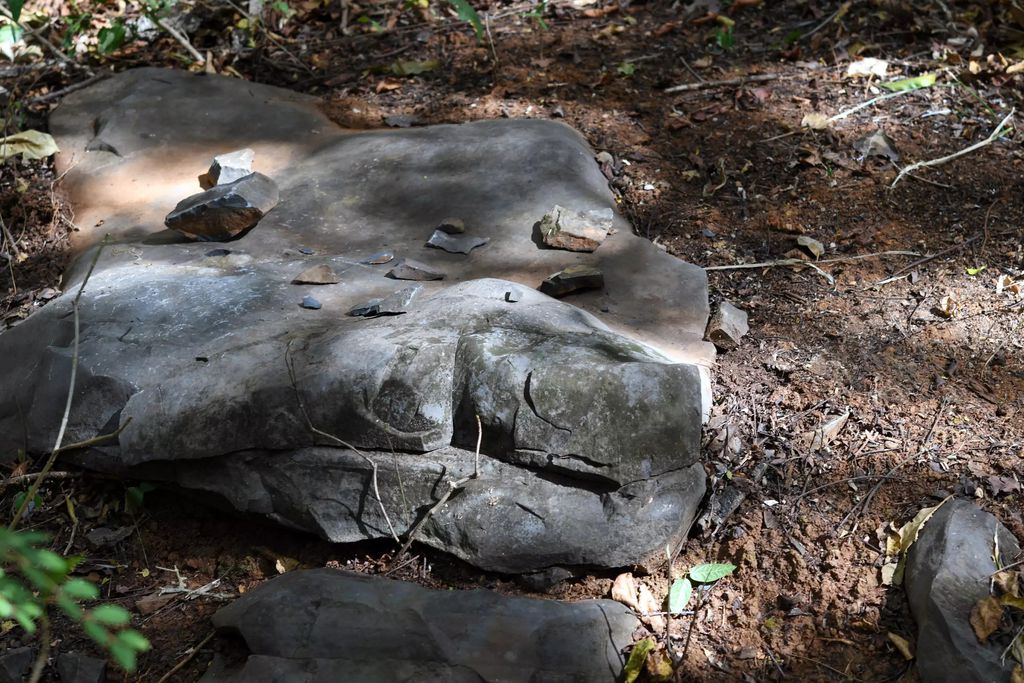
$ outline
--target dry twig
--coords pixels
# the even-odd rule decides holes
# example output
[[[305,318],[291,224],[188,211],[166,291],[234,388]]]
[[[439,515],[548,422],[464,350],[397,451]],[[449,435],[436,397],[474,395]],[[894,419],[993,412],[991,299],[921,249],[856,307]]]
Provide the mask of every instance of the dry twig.
[[[776,73],[769,74],[756,74],[742,77],[710,81],[703,81],[679,85],[666,88],[663,92],[667,94],[682,92],[696,91],[714,88],[744,85],[748,83],[755,83],[766,82],[782,78],[782,74]]]

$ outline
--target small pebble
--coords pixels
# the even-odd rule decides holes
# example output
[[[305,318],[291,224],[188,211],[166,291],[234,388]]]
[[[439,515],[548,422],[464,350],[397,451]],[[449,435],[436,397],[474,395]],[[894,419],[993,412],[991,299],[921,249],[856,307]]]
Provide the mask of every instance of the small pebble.
[[[301,253],[305,255],[312,255],[316,253],[313,249],[306,247],[299,247],[298,250]]]
[[[303,299],[300,305],[304,308],[315,310],[321,309],[322,305],[320,301],[314,297],[307,295]]]

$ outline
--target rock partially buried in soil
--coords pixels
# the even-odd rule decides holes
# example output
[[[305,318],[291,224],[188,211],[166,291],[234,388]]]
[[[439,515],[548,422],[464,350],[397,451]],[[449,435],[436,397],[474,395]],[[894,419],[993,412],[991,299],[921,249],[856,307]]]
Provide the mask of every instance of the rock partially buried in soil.
[[[379,492],[398,534],[407,534],[450,481],[474,471],[478,414],[484,426],[479,476],[418,530],[415,540],[483,568],[507,573],[536,572],[554,566],[620,567],[646,560],[683,535],[706,488],[699,447],[706,372],[693,361],[709,362],[711,345],[701,340],[708,319],[704,271],[671,257],[627,229],[624,221],[588,259],[607,279],[607,292],[579,294],[569,306],[531,288],[582,256],[538,247],[525,223],[550,206],[610,207],[614,200],[583,139],[566,125],[542,120],[506,120],[354,134],[336,128],[309,97],[254,83],[150,68],[119,74],[66,97],[50,121],[62,151],[57,162],[83,230],[74,237],[81,255],[64,274],[68,290],[0,337],[0,460],[19,450],[43,454],[53,445],[65,405],[70,358],[69,315],[101,234],[110,231],[126,248],[102,249],[79,306],[82,329],[74,409],[65,436],[77,442],[125,428],[115,438],[72,457],[92,469],[173,483],[248,513],[338,542],[391,538],[370,484],[372,469],[360,455],[312,432],[298,404],[304,404],[313,425],[379,462]],[[167,241],[161,233],[168,194],[192,180],[212,141],[226,149],[252,147],[282,185],[282,202],[223,256],[203,257],[214,245]],[[490,244],[469,258],[424,250],[424,217],[457,216]],[[450,282],[400,282],[360,260],[382,250],[421,257]],[[414,284],[424,287],[403,315],[352,317],[345,312]],[[290,284],[298,272],[324,262],[343,273],[344,285],[303,291]],[[121,156],[83,150],[98,135],[119,149]],[[298,301],[315,290],[324,311],[303,310]],[[139,193],[112,194],[106,190],[135,180]]]
[[[229,184],[254,172],[252,168],[256,153],[251,149],[247,148],[216,156],[207,172],[199,176],[198,180],[202,189],[206,190],[218,185]]]
[[[574,265],[553,274],[544,280],[539,288],[541,292],[556,298],[560,298],[575,292],[593,289],[600,289],[604,287],[604,277],[602,272],[596,268],[584,265]]]
[[[279,193],[276,183],[268,177],[259,173],[254,173],[228,184],[219,185],[181,201],[166,217],[164,225],[196,241],[223,241],[231,239],[254,227],[279,202]]]
[[[340,282],[340,278],[331,267],[325,264],[321,264],[307,269],[298,275],[292,280],[292,284],[310,284],[317,285],[336,284]]]
[[[474,249],[485,245],[489,242],[488,238],[477,237],[468,235],[451,235],[438,228],[432,235],[426,245],[436,248],[441,249],[450,253],[457,253],[468,254]]]
[[[747,313],[727,301],[723,300],[709,322],[705,338],[710,341],[721,351],[728,351],[736,348],[749,330]]]
[[[540,220],[540,231],[544,242],[548,247],[583,252],[593,252],[603,243],[612,227],[613,215],[611,209],[594,210],[585,212],[572,211],[557,205]]]
[[[908,554],[904,581],[912,614],[919,628],[916,646],[917,669],[923,683],[988,683],[994,681],[1009,681],[1013,665],[1012,657],[1003,665],[999,657],[1009,641],[992,636],[986,644],[979,642],[970,622],[971,611],[979,601],[988,596],[991,578],[997,569],[993,560],[994,544],[998,543],[1002,567],[1010,564],[1019,554],[1019,541],[993,516],[965,500],[950,500],[941,506],[925,524]]]
[[[251,681],[349,681],[361,683],[479,683],[486,680],[507,683],[616,683],[626,663],[621,651],[630,644],[638,621],[625,607],[613,601],[596,600],[574,603],[504,596],[488,591],[431,590],[409,583],[328,569],[289,572],[259,586],[216,613],[212,621],[219,632],[240,635],[250,653],[241,664],[215,663],[201,683],[239,683]]]
[[[442,280],[446,275],[442,272],[434,269],[427,265],[412,259],[403,258],[389,271],[387,275],[392,278],[398,280],[427,281]]]

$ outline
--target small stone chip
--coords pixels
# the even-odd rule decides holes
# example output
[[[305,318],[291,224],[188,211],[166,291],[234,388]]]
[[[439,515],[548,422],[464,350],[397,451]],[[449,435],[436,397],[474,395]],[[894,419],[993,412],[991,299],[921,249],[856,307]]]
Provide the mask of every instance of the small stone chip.
[[[384,315],[398,315],[406,312],[412,301],[422,289],[423,285],[414,285],[398,291],[382,299],[374,299],[351,309],[347,315],[359,317],[374,317]]]
[[[466,235],[454,235],[447,233],[440,229],[436,229],[428,241],[427,246],[441,249],[450,253],[457,253],[468,254],[474,249],[489,243],[489,238],[485,238]]]
[[[705,336],[706,340],[711,342],[721,351],[732,350],[738,346],[743,336],[747,334],[749,330],[747,313],[727,301],[723,300],[709,322]]]
[[[397,263],[387,274],[388,277],[399,280],[425,281],[432,280],[442,280],[446,275],[442,272],[438,271],[427,265],[411,259],[404,258]]]
[[[252,149],[246,148],[216,156],[207,172],[199,176],[199,183],[203,189],[209,189],[217,185],[228,184],[251,174],[255,153]]]
[[[555,298],[559,298],[578,291],[593,289],[601,289],[604,285],[604,279],[603,274],[599,269],[585,265],[574,265],[551,275],[543,281],[539,288],[541,292]]]
[[[388,263],[396,258],[393,252],[387,251],[382,251],[371,255],[360,262],[363,264],[368,265],[379,265]]]
[[[611,209],[605,209],[582,212],[572,211],[556,205],[540,220],[540,231],[543,242],[549,247],[583,252],[593,252],[603,243],[612,227],[613,215]]]
[[[304,308],[313,310],[317,310],[321,309],[322,305],[320,301],[313,296],[307,295],[301,300],[300,306]]]
[[[463,219],[452,217],[441,220],[436,229],[448,234],[460,234],[465,232],[465,227]]]
[[[292,284],[308,284],[315,285],[336,284],[341,281],[338,276],[332,268],[326,264],[322,264],[306,269],[292,280]]]

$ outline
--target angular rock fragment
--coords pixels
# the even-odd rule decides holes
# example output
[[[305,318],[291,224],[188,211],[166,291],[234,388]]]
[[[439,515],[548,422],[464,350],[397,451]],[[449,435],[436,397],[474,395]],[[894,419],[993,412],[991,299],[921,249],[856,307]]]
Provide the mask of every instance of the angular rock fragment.
[[[454,217],[451,217],[441,220],[436,229],[452,235],[457,234],[461,234],[465,232],[465,225],[462,219]]]
[[[382,251],[371,255],[360,262],[363,264],[368,265],[379,265],[388,263],[395,258],[394,253],[389,251]]]
[[[945,683],[1009,681],[1014,662],[1010,656],[1001,662],[1001,654],[1009,640],[992,637],[985,643],[980,643],[970,622],[972,611],[979,601],[990,596],[989,589],[997,567],[993,560],[994,548],[999,547],[1000,567],[1008,565],[1019,556],[1019,541],[993,516],[965,500],[950,500],[941,506],[921,528],[917,540],[908,550],[904,582],[912,615],[918,626],[916,649],[918,674],[924,683]]]
[[[723,300],[709,322],[705,336],[705,339],[711,342],[721,351],[732,350],[738,346],[743,336],[747,334],[749,330],[747,313],[727,301]]]
[[[220,185],[182,200],[165,218],[165,226],[194,240],[203,241],[221,241],[230,239],[252,228],[278,203],[279,195],[276,183],[265,175],[254,173],[229,184]]]
[[[406,312],[410,303],[422,289],[422,285],[415,285],[398,291],[382,299],[375,299],[355,307],[348,312],[349,316],[364,317],[372,317],[382,315],[398,315]]]
[[[0,683],[21,683],[29,672],[36,657],[35,647],[24,646],[17,648],[10,648],[0,655]]]
[[[574,603],[506,596],[484,590],[454,591],[424,589],[415,584],[327,569],[289,572],[261,585],[216,613],[213,620],[218,631],[239,635],[250,652],[246,660],[233,666],[218,663],[201,680],[205,683],[256,681],[356,681],[360,683],[433,682],[468,683],[472,681],[616,683],[626,663],[622,654],[639,622],[625,606],[608,600],[593,600]],[[381,644],[387,644],[387,657],[381,654]]]
[[[421,281],[442,280],[445,276],[443,272],[438,271],[427,265],[412,259],[404,258],[386,274],[393,279],[402,280]]]
[[[604,288],[604,276],[600,270],[591,266],[581,265],[573,265],[553,274],[544,280],[539,288],[541,292],[555,298],[559,298],[578,291]]]
[[[103,683],[106,679],[106,661],[74,652],[60,653],[57,659],[56,666],[61,683]]]
[[[548,247],[584,252],[593,252],[602,244],[611,229],[613,216],[611,209],[604,209],[581,212],[572,211],[557,205],[544,216],[540,223],[540,230],[543,241]]]
[[[503,297],[506,302],[512,303],[516,303],[523,299],[523,292],[518,288],[513,287],[509,289],[505,292]]]
[[[200,185],[204,190],[219,185],[229,184],[253,173],[252,167],[255,155],[252,149],[246,148],[216,156],[207,172],[198,177]]]
[[[468,254],[474,249],[489,243],[489,238],[485,238],[466,235],[460,235],[456,236],[448,233],[440,229],[436,229],[426,244],[432,247],[441,249],[450,253],[457,253]]]
[[[331,267],[325,264],[321,264],[307,269],[302,272],[292,280],[292,284],[310,284],[315,285],[336,284],[340,282],[340,278]]]
[[[307,309],[315,310],[319,310],[322,306],[321,302],[314,297],[307,295],[301,300],[300,306]]]

